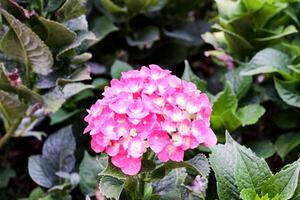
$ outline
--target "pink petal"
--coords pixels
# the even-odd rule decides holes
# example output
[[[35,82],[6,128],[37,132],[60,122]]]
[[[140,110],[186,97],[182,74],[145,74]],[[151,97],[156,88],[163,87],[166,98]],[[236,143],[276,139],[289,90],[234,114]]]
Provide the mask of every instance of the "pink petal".
[[[170,139],[168,135],[165,131],[160,131],[156,130],[151,133],[148,138],[148,143],[150,147],[154,152],[158,153],[162,151],[170,141]]]
[[[142,156],[146,151],[145,144],[144,140],[142,140],[138,138],[134,138],[129,142],[128,146],[128,150],[127,150],[129,155],[134,158],[138,158]]]
[[[119,153],[120,145],[116,142],[114,142],[114,143],[106,148],[106,152],[109,156],[113,156],[112,157],[117,155]]]
[[[122,167],[121,168],[122,172],[128,175],[132,176],[137,175],[141,168],[141,158],[132,158],[130,159],[129,159],[126,165]]]
[[[217,138],[213,131],[211,130],[213,129],[208,128],[204,134],[203,134],[205,139],[204,141],[204,145],[208,147],[211,147],[217,144]]]

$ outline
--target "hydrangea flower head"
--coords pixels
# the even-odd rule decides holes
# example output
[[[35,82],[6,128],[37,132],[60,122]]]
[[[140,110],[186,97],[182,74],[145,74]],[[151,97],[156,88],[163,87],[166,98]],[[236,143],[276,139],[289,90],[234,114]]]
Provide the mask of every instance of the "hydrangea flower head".
[[[210,127],[210,118],[212,107],[206,94],[200,92],[193,83],[182,80],[156,65],[151,65],[148,67],[143,67],[139,70],[132,70],[127,72],[123,72],[120,80],[112,79],[110,87],[106,87],[103,93],[103,99],[99,99],[89,110],[85,120],[88,124],[84,132],[90,134],[92,138],[91,143],[92,149],[97,153],[104,152],[108,154],[111,158],[112,163],[126,174],[131,175],[137,175],[141,168],[141,162],[143,154],[149,149],[156,153],[158,158],[161,162],[174,161],[183,161],[184,151],[195,148],[200,144],[210,147],[216,144],[217,139]]]

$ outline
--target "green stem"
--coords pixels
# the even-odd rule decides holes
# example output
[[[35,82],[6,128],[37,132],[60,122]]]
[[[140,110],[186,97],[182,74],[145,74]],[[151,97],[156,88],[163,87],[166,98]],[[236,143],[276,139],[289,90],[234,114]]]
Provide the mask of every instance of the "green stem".
[[[9,129],[7,131],[4,136],[0,139],[0,149],[2,149],[4,145],[8,142],[13,135],[19,124],[19,123],[20,122],[16,123]]]

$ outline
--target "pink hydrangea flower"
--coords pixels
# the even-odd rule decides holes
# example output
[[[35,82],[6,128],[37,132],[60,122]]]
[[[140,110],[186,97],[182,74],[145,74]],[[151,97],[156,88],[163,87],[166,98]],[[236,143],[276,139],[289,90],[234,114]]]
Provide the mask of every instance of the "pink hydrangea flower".
[[[130,175],[134,175],[138,174],[141,168],[141,162],[143,154],[149,149],[156,153],[158,158],[161,162],[174,161],[182,161],[184,156],[184,151],[195,148],[200,144],[210,147],[216,144],[217,139],[210,127],[210,118],[212,107],[206,94],[200,92],[193,83],[182,80],[156,65],[151,65],[148,67],[143,67],[139,70],[132,70],[127,72],[123,72],[120,80],[113,79],[111,82],[111,87],[106,87],[103,93],[103,99],[98,100],[89,110],[85,120],[88,124],[84,132],[89,132],[91,136],[91,148],[97,153],[104,152],[108,154],[111,158],[112,163],[126,174]]]

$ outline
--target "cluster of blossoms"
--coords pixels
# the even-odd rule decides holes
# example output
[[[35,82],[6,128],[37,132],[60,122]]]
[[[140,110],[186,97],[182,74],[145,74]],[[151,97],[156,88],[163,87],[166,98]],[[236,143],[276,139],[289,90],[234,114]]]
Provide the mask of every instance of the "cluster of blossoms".
[[[106,87],[103,94],[104,98],[97,101],[88,112],[85,121],[89,123],[84,132],[89,132],[92,138],[91,143],[92,149],[96,152],[106,152],[111,158],[112,163],[126,174],[131,175],[135,175],[140,171],[142,156],[149,148],[156,153],[159,160],[165,162],[170,160],[182,162],[185,150],[196,148],[200,144],[210,147],[216,144],[216,137],[210,128],[210,118],[212,107],[206,94],[200,92],[193,83],[182,80],[156,65],[150,65],[149,68],[143,67],[139,70],[132,70],[127,72],[123,72],[120,80],[113,79],[111,82],[111,87]]]

